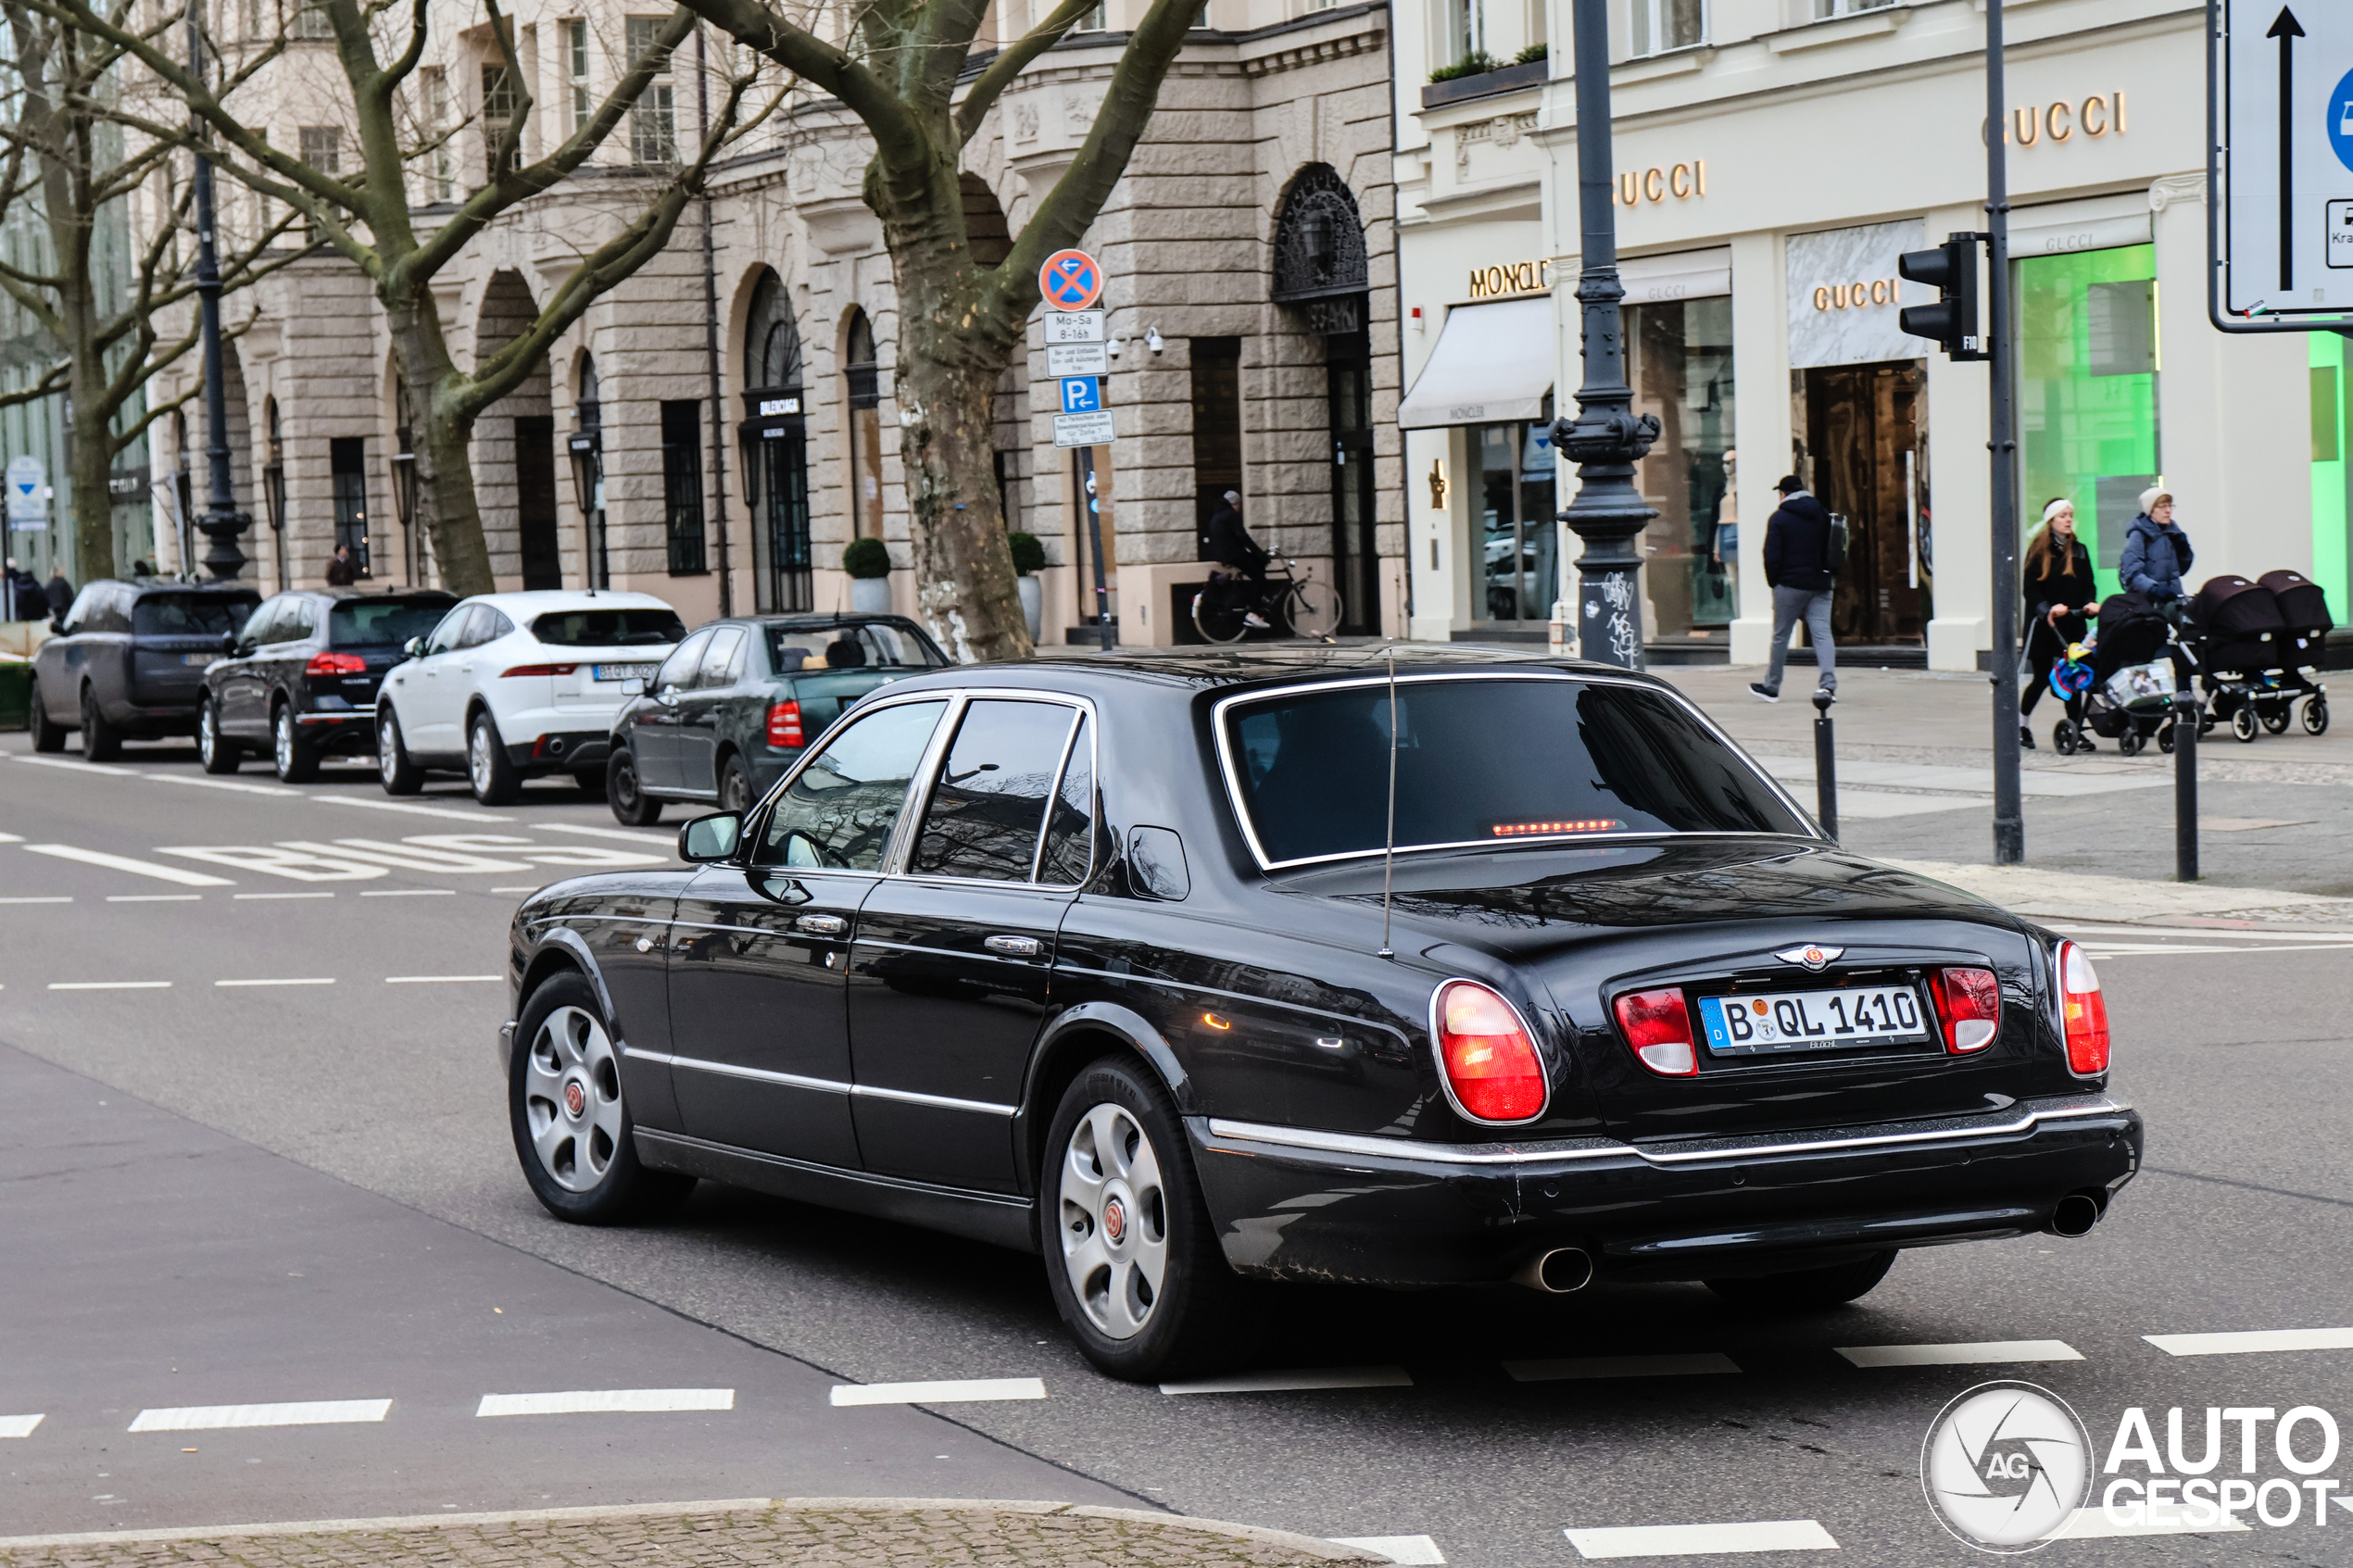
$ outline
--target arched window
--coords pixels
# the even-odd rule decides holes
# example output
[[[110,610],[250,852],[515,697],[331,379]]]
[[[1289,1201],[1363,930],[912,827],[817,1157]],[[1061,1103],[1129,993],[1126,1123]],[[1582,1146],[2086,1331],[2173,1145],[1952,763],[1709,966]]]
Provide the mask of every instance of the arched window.
[[[809,610],[814,603],[801,350],[789,295],[774,270],[766,269],[755,287],[745,330],[745,420],[738,428],[753,527],[755,607],[762,613]]]
[[[599,383],[592,355],[583,354],[578,375],[578,422],[583,431],[600,427],[601,418]]]
[[[879,370],[876,343],[869,319],[863,309],[853,309],[844,333],[843,373],[849,413],[850,506],[854,534],[859,537],[882,537],[884,512],[880,483],[882,452],[879,410]]]
[[[802,383],[801,349],[787,294],[775,271],[765,271],[755,290],[747,325],[746,358],[746,387],[755,389],[799,388]]]

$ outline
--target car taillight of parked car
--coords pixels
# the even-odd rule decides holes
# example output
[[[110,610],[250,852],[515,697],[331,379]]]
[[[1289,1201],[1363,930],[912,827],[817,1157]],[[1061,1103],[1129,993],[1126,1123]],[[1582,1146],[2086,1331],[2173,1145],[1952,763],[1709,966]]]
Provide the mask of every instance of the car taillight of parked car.
[[[530,677],[549,677],[572,674],[580,667],[576,664],[554,664],[544,663],[520,666],[503,671],[501,678]]]
[[[1619,1024],[1639,1060],[1653,1073],[1667,1076],[1687,1076],[1696,1074],[1696,1052],[1689,1008],[1680,986],[1618,996],[1613,1007]]]
[[[800,747],[806,743],[799,704],[794,698],[774,703],[768,711],[766,725],[767,741],[771,746],[780,747]]]
[[[366,660],[359,656],[341,652],[327,651],[315,654],[306,664],[305,674],[310,676],[335,676],[366,674],[367,669]]]
[[[1929,978],[1945,1047],[1950,1054],[1969,1054],[1992,1045],[1999,1030],[2000,997],[1998,979],[1991,970],[1972,967],[1948,967],[1931,971]]]
[[[1534,1119],[1545,1107],[1546,1086],[1542,1066],[1530,1036],[1516,1010],[1499,993],[1474,982],[1453,980],[1441,988],[1436,1010],[1441,1063],[1457,1106],[1469,1116],[1483,1122],[1516,1123]]]
[[[2101,986],[2090,959],[2081,947],[2071,941],[2059,944],[2057,961],[2065,1043],[2070,1070],[2081,1075],[2095,1075],[2108,1070],[2110,1052],[2109,1027]]]

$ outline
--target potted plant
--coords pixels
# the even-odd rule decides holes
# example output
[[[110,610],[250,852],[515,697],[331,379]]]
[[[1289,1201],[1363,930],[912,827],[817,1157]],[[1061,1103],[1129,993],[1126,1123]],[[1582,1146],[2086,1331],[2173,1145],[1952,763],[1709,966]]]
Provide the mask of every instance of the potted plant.
[[[878,538],[862,537],[850,541],[842,553],[842,567],[850,578],[850,608],[858,613],[887,613],[891,608],[888,577],[892,566],[887,546]]]
[[[1041,586],[1036,574],[1048,564],[1044,545],[1037,536],[1027,532],[1013,531],[1008,535],[1013,567],[1017,574],[1017,586],[1027,627],[1034,646],[1041,636],[1042,616]]]

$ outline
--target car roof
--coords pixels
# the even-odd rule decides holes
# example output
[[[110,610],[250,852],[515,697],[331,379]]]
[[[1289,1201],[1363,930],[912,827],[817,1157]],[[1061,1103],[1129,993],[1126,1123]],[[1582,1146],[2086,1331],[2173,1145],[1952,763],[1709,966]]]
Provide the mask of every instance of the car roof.
[[[730,618],[731,623],[796,630],[819,630],[875,623],[914,624],[908,617],[884,612],[834,612],[830,613],[799,613]]]
[[[1000,684],[1100,695],[1156,689],[1180,695],[1333,682],[1384,675],[1392,666],[1398,674],[1554,671],[1572,675],[1606,675],[1665,686],[1648,673],[1554,655],[1475,646],[1360,644],[1327,646],[1288,645],[1207,651],[1142,650],[1132,653],[1053,654],[1001,664],[956,666],[896,682],[889,689],[894,697],[928,685]]]
[[[433,598],[454,604],[458,601],[455,595],[441,589],[389,586],[366,590],[341,588],[296,588],[283,592],[338,603],[358,600]]]
[[[84,586],[112,585],[127,588],[136,595],[163,592],[208,594],[241,594],[262,597],[261,591],[253,584],[233,581],[215,581],[185,583],[161,579],[110,579]]]
[[[675,611],[668,602],[649,594],[605,589],[601,590],[525,590],[472,596],[465,603],[484,603],[521,615],[534,615],[554,611],[583,609],[647,608]]]

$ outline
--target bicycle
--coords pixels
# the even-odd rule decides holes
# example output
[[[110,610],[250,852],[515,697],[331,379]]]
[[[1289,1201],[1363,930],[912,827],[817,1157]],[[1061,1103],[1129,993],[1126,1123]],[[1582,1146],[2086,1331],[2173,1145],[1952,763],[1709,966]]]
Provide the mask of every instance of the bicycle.
[[[1338,595],[1328,583],[1295,575],[1297,561],[1283,559],[1283,575],[1257,581],[1223,576],[1195,595],[1190,614],[1194,626],[1206,642],[1228,645],[1241,640],[1252,629],[1246,618],[1253,611],[1269,623],[1271,633],[1328,641],[1341,616]]]

